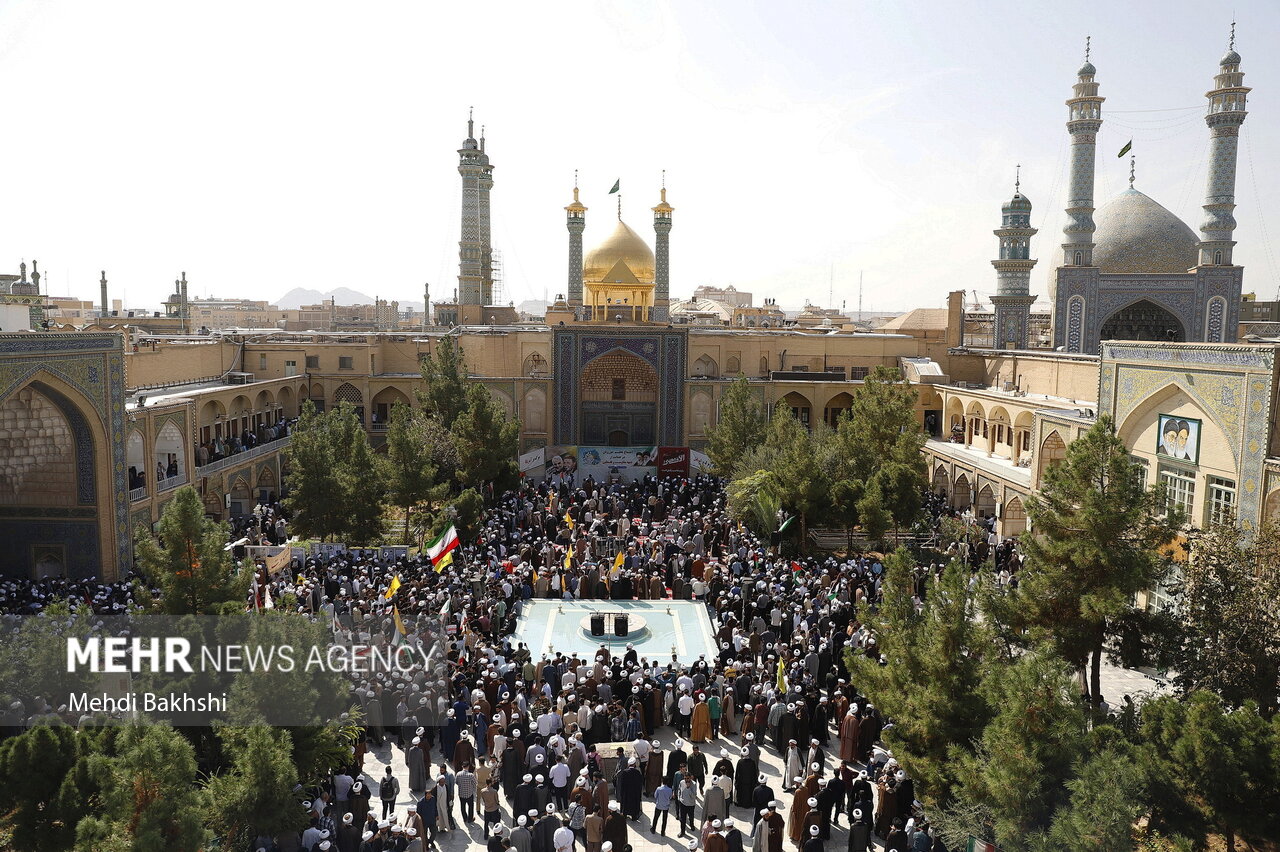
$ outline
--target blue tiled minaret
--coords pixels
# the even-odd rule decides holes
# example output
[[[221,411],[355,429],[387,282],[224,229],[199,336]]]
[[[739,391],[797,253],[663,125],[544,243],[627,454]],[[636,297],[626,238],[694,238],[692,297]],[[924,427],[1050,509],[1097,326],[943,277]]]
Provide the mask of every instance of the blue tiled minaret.
[[[1094,79],[1096,70],[1089,60],[1089,50],[1087,46],[1085,64],[1078,70],[1078,79],[1073,88],[1073,96],[1065,102],[1069,107],[1069,118],[1067,126],[1072,141],[1069,198],[1067,206],[1068,221],[1064,228],[1064,266],[1092,266],[1093,236],[1096,229],[1093,217],[1094,209],[1094,180],[1096,137],[1102,123],[1101,105],[1105,98],[1098,96],[1098,84]]]
[[[997,271],[997,294],[991,297],[995,312],[993,338],[993,347],[999,349],[1026,349],[1028,341],[1029,312],[1035,298],[1029,292],[1030,273],[1037,261],[1029,257],[1030,238],[1038,231],[1029,224],[1032,205],[1028,198],[1020,193],[1020,175],[1015,181],[1015,192],[1011,200],[1002,206],[1002,226],[993,232],[999,239],[999,258],[991,262]]]
[[[485,151],[483,131],[478,142],[474,136],[472,119],[469,114],[467,136],[458,152],[460,159],[458,170],[462,178],[462,209],[459,251],[458,301],[461,306],[485,306],[491,304],[493,282],[490,219],[490,195],[493,185],[493,168]],[[478,320],[480,312],[473,312]]]
[[[1234,22],[1229,49],[1220,61],[1220,71],[1215,77],[1215,88],[1206,94],[1209,104],[1206,122],[1210,130],[1210,153],[1203,221],[1200,227],[1199,262],[1202,266],[1232,266],[1233,234],[1236,224],[1233,214],[1236,165],[1240,127],[1247,116],[1246,101],[1250,88],[1243,85],[1243,74],[1239,69],[1241,57],[1234,49]]]

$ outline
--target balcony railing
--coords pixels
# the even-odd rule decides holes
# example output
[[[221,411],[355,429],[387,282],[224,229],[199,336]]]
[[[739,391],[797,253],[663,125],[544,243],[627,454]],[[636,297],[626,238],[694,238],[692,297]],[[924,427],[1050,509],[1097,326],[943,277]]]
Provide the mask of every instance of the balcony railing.
[[[145,485],[140,487],[129,490],[129,498],[130,502],[136,502],[147,498],[147,489]]]
[[[157,491],[162,492],[170,490],[186,483],[187,479],[185,472],[181,472],[159,481],[157,485]]]
[[[227,469],[282,449],[288,446],[291,440],[291,436],[287,436],[268,442],[212,462],[197,468],[197,476],[207,476],[216,472]]]

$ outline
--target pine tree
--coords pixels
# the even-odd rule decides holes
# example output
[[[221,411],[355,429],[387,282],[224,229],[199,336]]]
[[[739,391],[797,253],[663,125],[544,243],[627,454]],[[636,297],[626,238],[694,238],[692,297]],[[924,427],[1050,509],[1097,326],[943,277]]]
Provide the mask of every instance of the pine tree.
[[[1051,852],[1068,849],[1111,850],[1132,849],[1135,822],[1148,810],[1148,772],[1134,751],[1122,742],[1107,746],[1084,759],[1077,765],[1074,775],[1066,784],[1070,800],[1055,813],[1050,830],[1029,848]]]
[[[768,461],[768,470],[772,473],[779,500],[786,513],[796,516],[802,551],[807,545],[807,533],[809,518],[823,511],[829,501],[830,481],[820,461],[819,444],[823,437],[815,438],[796,418],[787,405],[777,404],[770,422],[760,454]]]
[[[211,778],[207,785],[210,807],[210,823],[224,848],[247,848],[258,835],[272,836],[306,827],[306,815],[297,808],[293,787],[300,781],[292,756],[293,742],[288,731],[259,725],[244,727],[225,727],[220,729],[219,736],[231,761],[230,770]]]
[[[1022,539],[1026,559],[1021,587],[1008,612],[1053,644],[1061,656],[1079,669],[1090,666],[1090,693],[1096,705],[1101,702],[1100,669],[1104,647],[1136,593],[1154,587],[1167,569],[1167,559],[1159,551],[1173,539],[1180,523],[1178,512],[1166,512],[1160,490],[1144,490],[1138,471],[1108,416],[1102,416],[1086,434],[1072,443],[1063,462],[1047,469],[1040,493],[1027,501],[1027,511],[1035,534]]]
[[[435,479],[437,471],[425,426],[427,418],[421,409],[416,410],[398,402],[392,407],[386,445],[387,451],[388,496],[390,501],[404,512],[405,525],[403,543],[410,543],[412,509],[420,503],[443,498],[448,485],[440,486]]]
[[[67,802],[68,797],[60,794],[73,776],[73,770],[83,755],[86,737],[67,725],[38,725],[17,736],[0,742],[0,774],[10,782],[0,785],[0,808],[7,814],[12,833],[13,848],[44,852],[60,852],[74,844],[76,824],[84,813],[82,800]],[[87,796],[92,791],[76,789],[77,797]]]
[[[343,484],[339,469],[339,444],[333,432],[334,423],[332,413],[319,413],[309,399],[304,405],[286,451],[289,471],[289,494],[285,502],[291,513],[290,526],[300,537],[330,539],[343,528],[347,509]]]
[[[300,536],[329,539],[346,534],[354,544],[377,540],[382,531],[382,504],[386,483],[383,460],[373,454],[367,435],[352,405],[344,402],[334,409],[320,414],[309,401],[304,408],[288,449],[290,494],[285,503],[292,512],[291,525]]]
[[[1084,715],[1075,696],[1067,664],[1046,649],[1036,648],[1007,664],[987,666],[982,688],[987,703],[996,713],[983,730],[975,752],[960,759],[958,796],[961,802],[980,806],[992,815],[992,831],[1001,847],[1022,850],[1030,839],[1048,828],[1056,810],[1068,800],[1066,782],[1073,776],[1073,765],[1085,750],[1086,730]]]
[[[836,480],[869,485],[874,481],[880,492],[880,503],[889,514],[896,528],[909,527],[919,514],[921,502],[920,494],[925,478],[925,462],[920,450],[926,438],[916,416],[918,393],[895,369],[877,366],[867,377],[855,396],[852,407],[839,417],[833,442],[838,448],[839,467],[835,475]],[[857,488],[846,492],[856,502],[864,497]]]
[[[749,452],[763,444],[768,424],[760,397],[751,387],[744,375],[733,381],[723,394],[720,401],[718,422],[707,432],[708,441],[706,451],[716,473],[721,476],[728,477],[733,475],[738,464]]]
[[[847,661],[853,683],[894,723],[882,737],[916,783],[916,796],[932,808],[950,803],[962,769],[956,755],[979,737],[992,713],[980,688],[988,661],[992,658],[991,635],[982,623],[970,617],[973,606],[967,571],[958,561],[946,567],[938,584],[931,586],[918,613],[913,598],[915,560],[904,547],[886,558],[882,605],[874,612],[864,607],[857,616],[876,637],[886,665],[860,654],[849,654]]]
[[[458,414],[451,427],[458,455],[457,477],[462,487],[482,490],[490,484],[497,493],[514,485],[518,477],[517,457],[519,450],[519,420],[509,419],[483,385],[473,384],[467,390],[464,409]]]
[[[1253,699],[1268,718],[1277,712],[1277,698],[1280,694],[1280,527],[1268,522],[1250,539],[1236,524],[1215,524],[1192,538],[1191,557],[1184,566],[1177,612],[1183,635],[1174,665],[1178,684],[1186,693],[1205,688],[1221,697],[1228,707],[1236,708]]]
[[[91,759],[91,770],[103,792],[101,810],[81,820],[76,831],[76,848],[85,852],[128,850],[135,852],[197,852],[205,847],[210,835],[203,825],[205,795],[196,786],[196,764],[193,750],[189,742],[167,725],[126,728],[118,744],[119,756],[114,758],[98,755]]]
[[[455,421],[467,407],[468,376],[460,347],[453,336],[437,338],[430,356],[421,360],[421,374],[425,387],[418,391],[419,404],[441,422],[446,429],[452,429]]]
[[[143,573],[163,593],[158,607],[168,614],[212,614],[243,609],[252,577],[249,572],[235,572],[225,546],[228,536],[227,527],[207,519],[199,496],[192,486],[184,486],[176,491],[172,500],[166,505],[159,524],[158,538],[143,526],[135,532],[135,551],[138,564]]]
[[[1211,832],[1223,835],[1229,852],[1235,849],[1238,837],[1252,842],[1275,839],[1280,830],[1280,716],[1269,725],[1251,701],[1229,712],[1217,696],[1199,690],[1180,700],[1167,695],[1148,701],[1142,707],[1142,735],[1145,740],[1146,760],[1160,778],[1151,800],[1156,821],[1203,843]]]

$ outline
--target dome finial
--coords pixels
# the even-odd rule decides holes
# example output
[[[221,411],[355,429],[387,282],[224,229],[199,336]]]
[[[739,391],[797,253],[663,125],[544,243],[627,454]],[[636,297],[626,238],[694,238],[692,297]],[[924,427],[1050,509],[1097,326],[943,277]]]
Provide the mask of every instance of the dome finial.
[[[468,121],[468,138],[474,138],[473,125],[473,107],[469,106]]]
[[[1230,32],[1229,45],[1229,50],[1233,50],[1234,48],[1235,33],[1236,23],[1234,19],[1231,24]]]
[[[1091,45],[1091,35],[1087,35],[1086,39],[1085,62],[1086,64],[1090,62]]]
[[[1020,193],[1020,164],[1017,164],[1015,168],[1016,168],[1015,187],[1015,195]]]
[[[1133,189],[1135,179],[1136,161],[1136,155],[1131,154],[1131,164],[1129,178],[1129,183],[1130,189]]]

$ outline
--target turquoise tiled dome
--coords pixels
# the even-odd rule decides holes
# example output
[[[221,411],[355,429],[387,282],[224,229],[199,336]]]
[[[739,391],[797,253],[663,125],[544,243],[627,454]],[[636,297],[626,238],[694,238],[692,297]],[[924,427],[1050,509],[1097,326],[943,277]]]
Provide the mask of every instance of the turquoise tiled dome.
[[[1105,273],[1135,274],[1142,273],[1185,273],[1197,264],[1197,236],[1187,225],[1171,212],[1140,191],[1130,187],[1099,210],[1095,216],[1096,230],[1093,263]]]

